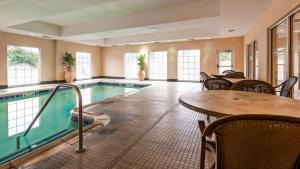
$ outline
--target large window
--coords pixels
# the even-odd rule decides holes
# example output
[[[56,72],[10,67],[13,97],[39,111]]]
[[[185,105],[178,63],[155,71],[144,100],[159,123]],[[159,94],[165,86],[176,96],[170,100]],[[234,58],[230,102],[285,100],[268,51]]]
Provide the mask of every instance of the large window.
[[[167,51],[160,51],[156,52],[149,52],[149,78],[152,79],[158,79],[163,80],[167,79]]]
[[[200,79],[200,50],[196,50],[198,49],[194,50],[179,50],[178,53],[178,80],[197,81],[201,80]]]
[[[90,53],[80,52],[76,52],[76,78],[79,79],[87,79],[91,78],[91,55]]]
[[[248,45],[247,48],[247,75],[248,79],[253,79],[257,80],[258,78],[258,45],[257,41],[254,41]]]
[[[272,79],[272,84],[274,85],[278,85],[284,81],[285,80],[286,80],[289,75],[288,51],[288,22],[289,21],[285,20],[271,30],[271,41],[272,55],[271,59]]]
[[[234,66],[234,59],[233,52],[230,50],[220,50],[216,53],[218,53],[218,62],[217,66],[219,74],[222,74],[223,71],[228,70],[232,70]]]
[[[126,53],[124,57],[125,71],[125,78],[134,79],[136,79],[138,76],[138,67],[137,63],[138,53]]]
[[[8,46],[7,51],[8,57],[8,86],[24,85],[31,84],[39,83],[39,68],[40,50],[37,48],[26,47],[12,46]]]
[[[8,136],[11,136],[22,132],[26,130],[37,114],[39,110],[39,99],[37,96],[36,98],[32,98],[19,101],[13,101],[8,103]],[[33,128],[35,128],[39,126],[39,120],[38,120],[34,123]]]

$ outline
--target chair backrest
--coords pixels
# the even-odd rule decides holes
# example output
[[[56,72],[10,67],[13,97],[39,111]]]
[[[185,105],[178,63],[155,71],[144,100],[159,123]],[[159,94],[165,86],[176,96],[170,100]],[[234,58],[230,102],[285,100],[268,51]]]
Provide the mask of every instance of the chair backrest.
[[[245,79],[244,73],[242,72],[232,72],[234,73],[229,73],[224,76],[224,78],[240,78]]]
[[[229,90],[231,87],[233,83],[225,79],[219,78],[209,78],[211,79],[207,79],[204,83],[204,86],[209,90]]]
[[[259,115],[240,115],[236,116],[229,116],[218,120],[210,124],[204,131],[203,136],[205,142],[207,137],[211,137],[213,133],[215,133],[216,139],[216,161],[217,169],[297,169],[296,166],[299,165],[300,149],[300,119],[283,116]]]
[[[205,72],[200,72],[200,75],[203,81],[204,81],[210,78],[210,76]]]
[[[287,79],[287,80],[283,82],[280,92],[280,96],[289,97],[291,93],[293,87],[296,83],[298,81],[298,77],[294,76],[291,77]]]
[[[232,70],[226,70],[221,73],[223,74],[234,73],[236,71]]]
[[[233,84],[231,88],[232,90],[243,91],[254,92],[258,93],[273,94],[275,95],[275,90],[272,85],[264,81],[256,80],[242,80]]]

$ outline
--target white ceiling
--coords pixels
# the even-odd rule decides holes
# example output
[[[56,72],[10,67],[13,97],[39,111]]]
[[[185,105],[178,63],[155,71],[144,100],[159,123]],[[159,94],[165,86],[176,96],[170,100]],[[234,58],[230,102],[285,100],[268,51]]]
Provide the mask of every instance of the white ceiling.
[[[220,37],[231,37],[244,35],[253,24],[254,22],[270,4],[273,0],[21,0],[2,0],[0,3],[0,30],[10,32],[35,36],[48,36],[54,39],[58,39],[102,46],[143,43],[163,41],[173,41],[191,39],[200,39]],[[234,28],[234,32],[227,31]]]

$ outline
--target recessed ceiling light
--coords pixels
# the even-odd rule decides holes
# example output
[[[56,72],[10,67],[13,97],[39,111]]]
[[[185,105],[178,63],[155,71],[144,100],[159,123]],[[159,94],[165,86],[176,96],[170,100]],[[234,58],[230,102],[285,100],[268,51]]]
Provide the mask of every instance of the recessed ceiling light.
[[[296,23],[300,23],[300,19],[295,19],[294,22]]]
[[[43,36],[42,37],[42,38],[47,39],[51,39],[51,37],[45,35]]]
[[[156,31],[158,29],[153,27],[152,27],[148,28],[152,31]]]
[[[228,32],[234,32],[236,30],[234,29],[229,29]]]
[[[276,50],[281,51],[279,50],[284,50],[286,48],[279,48]]]

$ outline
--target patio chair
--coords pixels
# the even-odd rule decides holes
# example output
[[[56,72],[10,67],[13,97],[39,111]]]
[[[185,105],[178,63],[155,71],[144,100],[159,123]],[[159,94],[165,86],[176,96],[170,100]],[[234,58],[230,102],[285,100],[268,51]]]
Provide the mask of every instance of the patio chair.
[[[221,73],[223,74],[227,74],[236,72],[233,70],[226,70]]]
[[[288,97],[292,97],[292,93],[291,92],[293,87],[296,83],[298,81],[298,77],[294,76],[293,76],[289,78],[285,81],[279,85],[275,87],[275,89],[280,88],[280,90],[275,92],[279,92],[280,97],[281,96]]]
[[[207,88],[209,90],[229,90],[233,84],[233,83],[228,80],[220,78],[209,78],[211,79],[207,79],[204,83],[205,88]]]
[[[271,94],[275,95],[275,91],[272,85],[264,81],[256,80],[243,80],[238,82],[237,82],[232,85],[231,90],[242,91],[253,92],[260,93]]]
[[[286,116],[262,115],[239,115],[235,116],[230,116],[219,119],[206,127],[202,136],[200,169],[204,169],[207,139],[212,138],[213,134],[215,137],[215,160],[213,163],[216,167],[216,169],[299,169],[300,145],[300,119]]]
[[[203,82],[207,81],[205,80],[212,78],[205,72],[200,72],[200,75]],[[202,87],[202,90],[204,90],[204,84]]]
[[[229,73],[224,76],[224,78],[238,78],[245,79],[244,73],[242,72],[232,72],[234,73]]]

